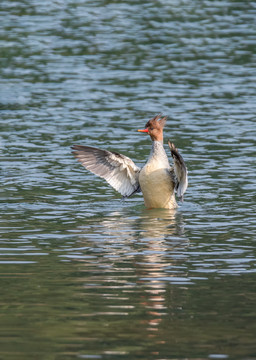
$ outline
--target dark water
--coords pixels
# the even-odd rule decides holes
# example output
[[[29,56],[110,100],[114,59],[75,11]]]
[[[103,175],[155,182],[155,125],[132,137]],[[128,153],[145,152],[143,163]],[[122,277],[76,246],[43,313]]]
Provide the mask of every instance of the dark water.
[[[256,4],[252,1],[82,1],[2,0],[0,4],[0,45],[1,173],[0,340],[0,359],[41,359],[45,360],[78,359],[256,359],[256,281],[255,219],[256,91]],[[150,138],[135,132],[151,117],[160,112],[169,116],[165,134],[180,150],[188,165],[190,185],[183,204],[176,212],[161,210],[145,211],[140,194],[122,203],[119,195],[101,180],[86,172],[70,155],[70,146],[75,143],[91,145],[118,151],[130,157],[141,166],[150,152]]]

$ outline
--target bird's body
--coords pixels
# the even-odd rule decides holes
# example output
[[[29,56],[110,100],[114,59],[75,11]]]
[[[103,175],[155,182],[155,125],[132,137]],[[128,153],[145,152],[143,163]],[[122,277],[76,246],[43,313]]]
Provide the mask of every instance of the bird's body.
[[[169,208],[167,209],[178,207],[175,199],[174,190],[175,185],[171,173],[171,168],[165,151],[162,142],[157,141],[153,141],[151,153],[149,158],[147,162],[140,172],[139,177],[139,183],[143,194],[145,206],[148,208]]]
[[[161,208],[172,209],[177,207],[175,196],[175,191],[182,200],[187,187],[187,170],[183,159],[175,147],[173,143],[168,142],[174,162],[174,167],[170,166],[169,161],[163,146],[163,128],[167,117],[161,118],[159,115],[147,122],[145,130],[138,130],[147,133],[151,136],[152,142],[152,149],[148,161],[141,169],[135,165],[131,159],[121,154],[87,146],[74,145],[73,148],[75,157],[81,162],[84,167],[99,176],[103,178],[115,189],[125,197],[127,197],[137,192],[142,191],[146,208]]]

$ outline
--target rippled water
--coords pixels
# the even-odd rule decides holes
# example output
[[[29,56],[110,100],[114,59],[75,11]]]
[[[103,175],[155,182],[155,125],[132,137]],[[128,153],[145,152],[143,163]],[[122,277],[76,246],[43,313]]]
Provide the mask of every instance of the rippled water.
[[[1,30],[0,38],[1,180],[2,185],[1,200],[0,281],[1,285],[0,336],[0,359],[186,359],[256,359],[255,256],[255,214],[256,76],[255,25],[256,7],[254,1],[123,1],[12,1],[2,0],[0,4]],[[137,195],[123,202],[120,196],[103,181],[86,172],[72,157],[69,149],[72,144],[86,144],[117,151],[130,157],[140,166],[146,161],[151,145],[148,136],[136,132],[149,118],[160,112],[169,116],[165,134],[180,150],[189,168],[189,187],[183,204],[174,212],[163,210],[145,211],[141,195]]]

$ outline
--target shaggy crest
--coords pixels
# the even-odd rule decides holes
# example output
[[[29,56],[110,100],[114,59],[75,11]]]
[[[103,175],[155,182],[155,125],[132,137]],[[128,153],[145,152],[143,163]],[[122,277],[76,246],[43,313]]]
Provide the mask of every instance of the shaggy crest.
[[[159,128],[163,129],[166,123],[167,117],[167,116],[162,117],[162,116],[163,115],[159,114],[157,115],[151,119],[146,123],[145,128],[154,128],[159,129]]]

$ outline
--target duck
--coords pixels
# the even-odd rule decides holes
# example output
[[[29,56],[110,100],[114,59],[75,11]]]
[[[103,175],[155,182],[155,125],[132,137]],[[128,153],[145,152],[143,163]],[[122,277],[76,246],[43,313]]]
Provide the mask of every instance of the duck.
[[[92,146],[76,145],[71,146],[72,152],[75,157],[87,170],[104,179],[118,192],[125,198],[141,192],[143,196],[145,207],[149,209],[159,208],[164,209],[174,209],[178,207],[176,196],[182,203],[188,186],[188,173],[186,165],[183,158],[173,143],[168,139],[168,144],[174,164],[170,165],[168,157],[164,148],[164,143],[163,130],[166,124],[167,116],[163,116],[159,114],[150,119],[146,124],[144,129],[139,129],[138,132],[144,133],[149,135],[152,141],[152,148],[148,159],[145,165],[141,168],[136,165],[130,158],[120,153],[101,149]]]

